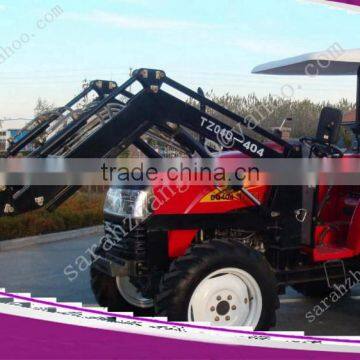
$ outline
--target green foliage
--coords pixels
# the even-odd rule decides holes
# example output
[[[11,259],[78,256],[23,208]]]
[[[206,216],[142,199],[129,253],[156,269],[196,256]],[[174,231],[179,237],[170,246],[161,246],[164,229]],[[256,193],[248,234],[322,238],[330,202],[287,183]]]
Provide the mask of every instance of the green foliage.
[[[278,97],[271,95],[262,98],[258,98],[254,93],[247,96],[242,96],[227,94],[218,96],[211,91],[205,95],[207,97],[223,106],[231,111],[254,121],[261,126],[268,129],[279,126],[285,118],[291,117],[293,121],[287,124],[292,129],[291,133],[291,137],[296,138],[303,136],[307,136],[314,135],[316,130],[321,109],[325,106],[330,106],[338,108],[344,112],[350,111],[354,109],[355,105],[346,99],[342,99],[336,103],[332,104],[328,102],[315,103],[308,99],[298,100]],[[189,101],[189,104],[196,105],[193,101]],[[224,117],[220,115],[223,120],[226,121]]]
[[[43,209],[12,217],[6,217],[0,218],[0,240],[32,236],[54,232],[68,230],[101,224],[103,220],[103,208],[104,194],[99,194],[78,192],[77,194],[53,212],[48,212]]]

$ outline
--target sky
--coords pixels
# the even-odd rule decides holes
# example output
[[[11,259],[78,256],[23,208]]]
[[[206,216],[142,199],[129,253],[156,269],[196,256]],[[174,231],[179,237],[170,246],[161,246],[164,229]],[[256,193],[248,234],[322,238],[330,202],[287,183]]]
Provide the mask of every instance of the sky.
[[[328,100],[335,101],[343,97],[355,100],[355,78],[338,78],[280,77],[251,74],[252,68],[265,62],[314,51],[323,51],[337,42],[343,49],[360,47],[359,14],[307,1],[293,0],[194,0],[190,1],[170,0],[31,0],[0,0],[0,118],[32,118],[36,101],[40,97],[60,107],[81,90],[83,79],[111,79],[121,83],[127,79],[130,68],[144,67],[162,69],[172,78],[194,89],[200,86],[206,91],[212,90],[219,95],[226,93],[245,95],[253,93],[261,97],[270,94],[279,95],[284,84],[290,84],[296,87],[295,98],[310,98],[316,101]],[[17,127],[18,121],[3,122],[3,127]]]

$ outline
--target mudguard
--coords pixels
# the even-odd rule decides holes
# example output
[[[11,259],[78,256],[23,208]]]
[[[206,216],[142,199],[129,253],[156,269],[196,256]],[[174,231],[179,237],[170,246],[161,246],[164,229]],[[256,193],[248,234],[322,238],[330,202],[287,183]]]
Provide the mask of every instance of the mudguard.
[[[360,253],[360,200],[354,212],[351,222],[349,230],[347,243],[349,248],[351,248],[356,253],[353,255],[359,255]]]

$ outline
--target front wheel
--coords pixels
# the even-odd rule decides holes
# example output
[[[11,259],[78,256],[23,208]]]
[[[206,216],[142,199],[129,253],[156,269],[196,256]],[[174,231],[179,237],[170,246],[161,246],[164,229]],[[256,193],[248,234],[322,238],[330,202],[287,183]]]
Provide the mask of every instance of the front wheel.
[[[90,270],[91,282],[91,287],[97,301],[100,306],[107,307],[110,312],[133,312],[135,316],[153,316],[154,312],[154,304],[153,299],[145,298],[141,293],[130,281],[128,277],[111,277],[101,272],[93,264]]]
[[[159,294],[156,299],[156,310],[157,314],[168,317],[169,321],[194,321],[209,322],[214,325],[221,326],[250,326],[257,330],[266,330],[275,325],[276,319],[275,312],[279,304],[274,274],[264,257],[260,253],[241,244],[225,240],[214,240],[210,242],[196,245],[189,249],[185,256],[179,258],[173,262],[168,273],[163,278],[160,285]]]

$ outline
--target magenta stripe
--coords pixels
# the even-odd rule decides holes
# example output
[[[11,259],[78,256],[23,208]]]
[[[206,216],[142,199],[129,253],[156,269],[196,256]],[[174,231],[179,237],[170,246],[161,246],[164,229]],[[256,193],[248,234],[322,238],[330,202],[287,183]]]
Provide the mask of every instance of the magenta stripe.
[[[280,338],[296,340],[304,340],[328,342],[329,341],[336,343],[351,344],[360,344],[360,340],[336,339],[330,339],[325,337],[303,336],[280,334],[270,334],[266,332],[257,332],[223,328],[218,328],[196,325],[188,323],[184,323],[168,322],[155,319],[141,318],[141,321],[151,323],[166,325],[174,325],[191,328],[204,330],[224,332],[241,334],[248,335],[257,335],[270,336],[274,338]],[[134,320],[135,318],[129,315],[125,315],[102,311],[76,307],[70,305],[60,304],[22,296],[4,292],[0,292],[1,295],[11,298],[37,303],[48,306],[55,306],[69,310],[80,311],[87,313],[97,314],[98,315],[115,317],[130,320]]]
[[[333,2],[345,4],[357,6],[360,6],[360,0],[329,0],[327,1]]]
[[[298,350],[276,349],[236,345],[223,345],[165,338],[90,328],[32,319],[9,315],[0,315],[0,341],[1,345],[0,354],[0,359],[280,359],[289,359],[296,360],[307,359],[348,360],[356,358],[358,354],[352,354]]]

